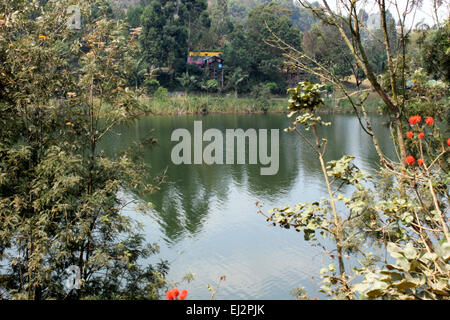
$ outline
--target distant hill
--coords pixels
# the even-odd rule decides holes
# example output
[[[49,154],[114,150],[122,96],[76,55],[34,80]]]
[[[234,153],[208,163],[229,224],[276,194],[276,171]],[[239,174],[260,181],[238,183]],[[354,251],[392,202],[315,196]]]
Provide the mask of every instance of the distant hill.
[[[122,8],[128,8],[133,7],[139,5],[141,1],[139,0],[108,0],[113,3]],[[212,5],[214,2],[215,4],[215,0],[207,0],[208,4],[208,5]]]
[[[228,0],[228,12],[236,23],[245,23],[249,13],[255,6],[261,5],[265,5],[271,2],[271,0]],[[291,19],[294,25],[298,27],[303,32],[310,29],[311,26],[315,21],[311,14],[297,5],[294,5],[294,1],[290,0],[272,0],[282,7],[292,10]],[[136,6],[140,4],[142,0],[108,0],[113,4],[121,8],[128,8]],[[216,4],[217,0],[206,0],[209,6]],[[146,0],[149,2],[152,0]]]
[[[110,0],[110,2],[114,3],[118,6],[122,8],[128,8],[136,6],[140,4],[140,0]]]

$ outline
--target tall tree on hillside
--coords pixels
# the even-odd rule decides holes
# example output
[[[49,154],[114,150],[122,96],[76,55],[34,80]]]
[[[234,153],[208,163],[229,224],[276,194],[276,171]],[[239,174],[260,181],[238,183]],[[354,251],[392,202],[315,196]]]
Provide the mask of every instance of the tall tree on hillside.
[[[290,0],[275,0],[279,5],[290,10],[291,10],[290,17],[293,25],[297,27],[303,32],[310,30],[313,25],[318,21],[310,11],[302,7],[298,2]],[[316,2],[312,2],[311,6],[319,7],[319,4]]]
[[[318,23],[313,26],[311,30],[304,33],[303,40],[303,46],[304,52],[328,68],[332,69],[332,71],[337,77],[342,78],[353,74],[353,69],[355,68],[355,64],[353,56],[343,40],[338,30],[334,27],[329,25]]]
[[[204,27],[209,28],[210,22],[206,9],[208,4],[203,0],[161,0],[159,1],[153,0],[145,9],[141,17],[142,31],[140,35],[141,45],[148,64],[157,67],[165,66],[180,73],[185,67],[188,50],[194,47],[201,37]]]
[[[225,41],[224,37],[232,31],[233,26],[229,16],[228,7],[228,0],[218,0],[216,4],[211,8],[211,14],[212,18],[211,31],[215,34],[219,41],[219,45],[222,47]]]
[[[284,88],[284,81],[281,74],[284,60],[282,50],[270,45],[271,41],[276,41],[273,35],[279,35],[289,44],[299,49],[301,48],[302,35],[297,28],[293,27],[292,23],[289,17],[289,11],[273,3],[266,6],[256,6],[250,13],[245,28],[251,63],[250,77],[262,81],[271,81],[278,82]]]
[[[130,26],[130,28],[135,28],[140,26],[141,24],[141,18],[143,11],[144,10],[142,6],[138,5],[138,6],[130,8],[127,12],[127,16],[126,20],[127,22]]]
[[[159,66],[165,66],[168,62],[167,55],[166,57],[167,52],[164,47],[166,42],[166,38],[167,36],[162,33],[167,22],[164,9],[159,1],[154,1],[146,7],[141,17],[142,33],[141,31],[140,38],[141,46],[147,61],[150,65]]]

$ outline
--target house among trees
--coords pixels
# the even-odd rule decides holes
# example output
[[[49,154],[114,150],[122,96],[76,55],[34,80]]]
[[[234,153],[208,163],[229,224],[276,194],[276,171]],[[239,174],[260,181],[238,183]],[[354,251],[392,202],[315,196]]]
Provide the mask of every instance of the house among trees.
[[[210,79],[213,79],[217,81],[222,88],[224,85],[224,75],[223,64],[224,60],[220,57],[224,52],[209,52],[211,51],[194,52],[190,51],[189,54],[187,64],[195,64],[204,70],[204,72],[208,75]]]

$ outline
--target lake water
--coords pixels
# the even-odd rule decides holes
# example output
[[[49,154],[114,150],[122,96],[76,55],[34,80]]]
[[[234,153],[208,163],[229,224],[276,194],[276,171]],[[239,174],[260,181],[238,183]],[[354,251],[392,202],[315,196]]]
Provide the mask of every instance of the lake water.
[[[126,211],[145,223],[145,231],[148,241],[158,243],[161,248],[160,254],[151,260],[166,259],[170,262],[169,281],[179,282],[189,271],[195,274],[194,282],[177,284],[179,289],[189,289],[189,299],[210,299],[207,284],[215,287],[220,275],[226,275],[226,280],[222,283],[215,299],[292,299],[291,290],[303,285],[310,296],[322,297],[316,292],[320,286],[319,269],[333,262],[317,248],[304,241],[302,233],[270,226],[266,223],[265,218],[257,213],[256,200],[265,204],[265,210],[306,201],[315,201],[327,195],[320,166],[313,153],[295,133],[287,133],[282,130],[289,125],[289,119],[283,114],[253,115],[219,115],[201,116],[149,116],[117,128],[105,140],[102,146],[107,154],[126,148],[151,136],[159,141],[154,145],[146,145],[142,148],[144,161],[150,164],[154,175],[161,173],[167,168],[167,178],[170,183],[162,185],[161,190],[145,197],[145,201],[152,202],[154,207],[150,217],[137,216],[131,207]],[[221,130],[238,128],[271,129],[280,129],[280,167],[277,175],[271,176],[260,176],[260,165],[174,165],[171,161],[171,151],[176,142],[170,142],[171,133],[179,127],[193,131],[194,120],[202,120],[203,129],[216,128]],[[323,116],[324,120],[332,122],[332,126],[319,130],[320,135],[328,137],[327,160],[337,159],[346,154],[355,156],[357,165],[371,172],[376,166],[378,159],[370,138],[360,127],[356,117],[349,115]],[[394,158],[389,130],[383,123],[387,119],[374,115],[372,119],[375,132],[388,156]]]

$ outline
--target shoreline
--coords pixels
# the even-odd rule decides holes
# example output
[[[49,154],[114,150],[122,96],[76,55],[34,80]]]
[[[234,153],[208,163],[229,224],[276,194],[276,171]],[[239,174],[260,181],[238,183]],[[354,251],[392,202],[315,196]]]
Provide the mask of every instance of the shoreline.
[[[236,97],[212,95],[198,95],[176,96],[172,97],[167,94],[162,96],[146,97],[139,98],[142,107],[135,111],[135,115],[140,116],[149,116],[147,115],[162,116],[191,115],[224,114],[278,114],[289,113],[288,106],[288,96],[272,96],[264,100],[248,96]],[[343,99],[339,99],[339,93],[335,96],[326,96],[324,105],[317,111],[321,114],[353,114],[354,111],[351,105]],[[380,113],[380,108],[381,102],[376,95],[372,94],[366,102],[366,111],[371,114]],[[104,112],[109,112],[105,108]]]
[[[235,110],[212,110],[214,111],[202,112],[189,111],[169,112],[159,112],[145,111],[134,114],[139,117],[144,116],[181,116],[204,115],[204,116],[211,115],[219,115],[221,114],[226,115],[230,115],[234,114],[239,115],[244,115],[267,114],[287,114],[291,111],[273,110],[269,110],[266,112],[258,110],[259,111]],[[317,114],[325,114],[327,115],[332,114],[353,114],[355,110],[347,110],[332,108],[328,110],[319,110]],[[377,110],[368,110],[367,113],[370,114],[374,114],[381,113]]]

